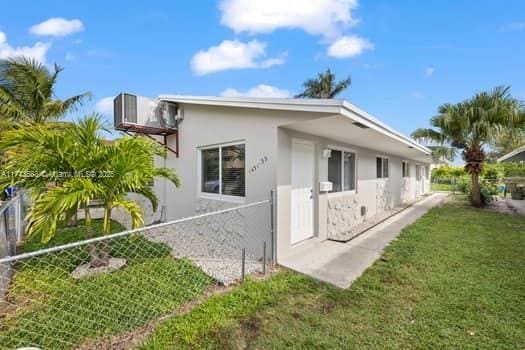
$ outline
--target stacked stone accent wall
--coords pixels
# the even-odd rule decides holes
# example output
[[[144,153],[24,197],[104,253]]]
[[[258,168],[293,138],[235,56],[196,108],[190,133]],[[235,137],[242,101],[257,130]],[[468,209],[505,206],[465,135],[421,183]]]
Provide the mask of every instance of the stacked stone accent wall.
[[[389,210],[393,208],[393,203],[392,194],[390,188],[390,179],[383,179],[381,180],[377,180],[376,185],[376,215]]]
[[[328,222],[327,233],[329,238],[342,232],[351,231],[353,227],[354,227],[365,220],[367,216],[361,216],[361,207],[358,196],[359,195],[353,194],[343,195],[331,198],[328,201],[328,216],[327,214]]]

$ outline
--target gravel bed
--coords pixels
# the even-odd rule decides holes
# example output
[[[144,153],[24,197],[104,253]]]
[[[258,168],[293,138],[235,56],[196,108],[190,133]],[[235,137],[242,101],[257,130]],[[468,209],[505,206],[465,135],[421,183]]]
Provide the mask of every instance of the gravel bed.
[[[212,238],[208,235],[200,233],[191,232],[187,230],[165,227],[148,232],[145,236],[152,241],[167,244],[172,250],[172,255],[177,258],[187,258],[191,260],[207,274],[222,284],[227,286],[241,279],[242,266],[241,259],[242,253],[240,247],[235,247],[234,242],[230,242],[224,238]],[[248,275],[253,273],[262,271],[262,263],[246,252],[245,274]]]

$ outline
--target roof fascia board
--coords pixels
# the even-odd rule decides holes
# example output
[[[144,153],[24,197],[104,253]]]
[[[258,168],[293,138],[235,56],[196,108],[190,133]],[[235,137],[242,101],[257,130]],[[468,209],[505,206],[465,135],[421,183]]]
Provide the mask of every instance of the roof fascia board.
[[[499,162],[504,161],[520,153],[525,152],[525,146],[522,146],[504,155],[496,160]]]
[[[339,114],[361,123],[385,135],[414,148],[428,155],[431,155],[431,150],[381,122],[371,115],[352,104],[344,100],[326,99],[290,99],[268,98],[263,99],[249,98],[238,98],[195,96],[167,95],[160,95],[158,99],[190,104],[231,107],[248,108],[266,110],[281,110],[332,114]]]

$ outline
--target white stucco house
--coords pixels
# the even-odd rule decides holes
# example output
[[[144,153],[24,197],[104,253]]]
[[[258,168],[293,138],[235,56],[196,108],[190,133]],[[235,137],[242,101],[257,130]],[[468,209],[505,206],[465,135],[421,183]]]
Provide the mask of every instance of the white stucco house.
[[[165,221],[238,205],[268,199],[271,190],[275,190],[276,254],[278,260],[292,253],[295,246],[312,238],[320,240],[343,236],[362,223],[406,202],[412,201],[429,192],[429,166],[432,161],[430,150],[386,125],[345,100],[211,97],[164,95],[151,99],[129,94],[121,94],[115,100],[115,124],[118,129],[152,134],[171,149],[164,165],[175,168],[182,182],[181,188],[167,188],[160,182],[154,186],[165,207]]]

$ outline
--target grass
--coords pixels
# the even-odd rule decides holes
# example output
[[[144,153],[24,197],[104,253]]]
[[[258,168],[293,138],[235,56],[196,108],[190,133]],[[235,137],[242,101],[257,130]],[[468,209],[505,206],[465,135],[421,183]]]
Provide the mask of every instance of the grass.
[[[434,191],[447,191],[451,192],[454,190],[454,186],[452,184],[448,183],[431,183],[431,190]]]
[[[89,261],[89,254],[86,246],[79,247],[24,260],[15,265],[15,272],[8,290],[8,303],[0,303],[0,348],[14,348],[32,345],[47,349],[69,348],[92,339],[103,338],[139,327],[173,310],[199,295],[212,283],[211,279],[189,261],[182,259],[177,260],[171,257],[170,248],[162,244],[149,241],[138,235],[110,240],[111,256],[127,259],[127,265],[120,270],[78,280],[71,277],[70,273],[78,266]],[[50,242],[43,244],[36,239],[28,241],[23,248],[26,252],[85,239],[85,231],[82,220],[76,228],[61,228]],[[102,221],[94,220],[96,236],[102,233]],[[114,221],[111,230],[116,233],[125,229]]]
[[[399,238],[390,245],[382,257],[347,290],[342,290],[289,271],[284,271],[262,282],[250,281],[226,295],[215,296],[185,315],[168,320],[156,329],[139,347],[143,349],[204,348],[211,349],[253,348],[258,349],[302,348],[333,349],[341,348],[420,349],[512,349],[525,348],[525,219],[521,217],[469,208],[464,201],[456,201],[434,209],[402,232]]]

